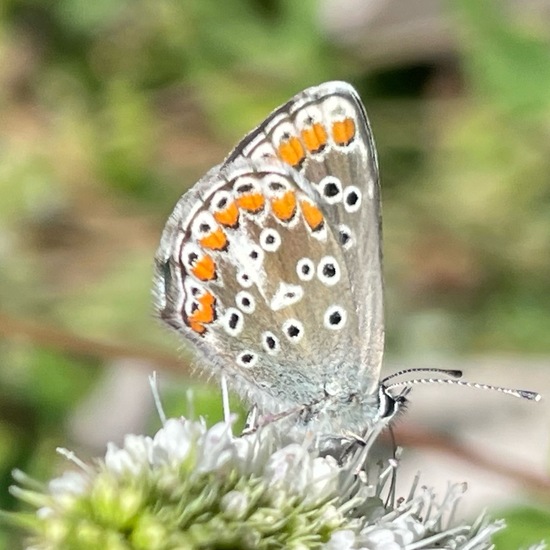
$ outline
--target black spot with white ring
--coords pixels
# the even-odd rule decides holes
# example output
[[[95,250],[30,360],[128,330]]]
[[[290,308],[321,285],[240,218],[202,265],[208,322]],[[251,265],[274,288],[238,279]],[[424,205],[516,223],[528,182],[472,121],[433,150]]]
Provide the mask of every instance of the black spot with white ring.
[[[256,245],[252,245],[249,250],[248,257],[252,262],[256,266],[261,266],[264,260],[264,252],[260,246]]]
[[[238,336],[244,328],[244,318],[243,314],[239,309],[235,308],[228,308],[225,313],[223,319],[223,327],[226,333],[232,336]]]
[[[325,202],[329,204],[335,204],[342,201],[342,184],[340,180],[332,176],[327,176],[321,180],[318,185],[320,194]]]
[[[339,241],[342,247],[346,250],[353,246],[354,242],[353,234],[351,229],[346,225],[342,224],[338,226],[338,233]]]
[[[339,282],[341,276],[341,272],[340,267],[338,263],[334,257],[330,256],[326,256],[322,258],[317,267],[317,276],[320,281],[327,286],[333,286]]]
[[[347,320],[347,313],[345,309],[340,306],[333,306],[328,307],[325,312],[324,317],[324,325],[326,329],[333,330],[338,330],[342,329],[345,325]]]
[[[245,183],[247,184],[242,184],[237,186],[235,189],[236,193],[240,194],[244,194],[249,193],[255,189],[255,186],[251,183]]]
[[[262,230],[259,239],[260,245],[265,251],[270,252],[276,252],[281,244],[281,238],[279,233],[274,229],[270,228],[266,228]]]
[[[315,267],[314,262],[309,258],[305,257],[297,261],[296,267],[296,272],[299,279],[303,281],[310,281],[314,278],[315,274]]]
[[[251,351],[245,351],[240,353],[237,358],[237,362],[240,366],[245,368],[249,368],[253,367],[256,363],[258,359],[258,355]]]
[[[277,354],[280,350],[280,343],[278,337],[271,332],[267,331],[262,334],[262,345],[267,354],[273,355]]]
[[[269,190],[274,192],[281,191],[285,189],[285,185],[278,181],[269,181],[268,186]]]
[[[350,213],[357,212],[360,208],[362,199],[362,195],[361,191],[358,187],[354,186],[347,186],[344,192],[344,206],[346,211]]]
[[[196,300],[204,294],[205,290],[200,286],[192,279],[190,277],[186,277],[184,281],[184,295],[186,296],[186,300]]]
[[[249,292],[245,291],[241,291],[236,294],[235,300],[238,307],[245,313],[250,314],[254,312],[256,307],[256,303],[254,297]]]
[[[231,199],[232,201],[231,194],[226,190],[218,190],[214,195],[212,199],[211,204],[214,210],[217,211],[224,210],[227,206]]]
[[[255,159],[271,157],[272,158],[277,156],[276,152],[272,144],[265,141],[261,141],[258,143],[251,142],[248,147],[245,148],[244,156],[247,158],[250,158],[252,152]]]
[[[252,279],[248,273],[243,271],[242,271],[238,273],[237,274],[236,278],[238,283],[244,288],[250,288],[254,284]]]
[[[207,211],[200,211],[197,215],[195,219],[192,224],[192,233],[195,238],[200,238],[209,234],[216,229],[217,225],[212,215]]]
[[[284,322],[282,328],[283,332],[287,338],[291,343],[296,343],[300,341],[304,335],[304,329],[303,324],[299,321],[295,319],[289,319]]]

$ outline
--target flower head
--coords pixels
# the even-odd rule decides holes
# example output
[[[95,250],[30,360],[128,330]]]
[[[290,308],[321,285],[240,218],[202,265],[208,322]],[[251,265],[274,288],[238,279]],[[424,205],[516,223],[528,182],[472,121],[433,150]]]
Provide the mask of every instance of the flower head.
[[[154,437],[128,435],[121,448],[109,443],[105,457],[93,466],[81,465],[79,471],[70,471],[53,480],[41,491],[13,487],[14,493],[34,506],[37,511],[24,517],[33,534],[28,546],[34,550],[87,549],[117,550],[122,549],[153,550],[220,548],[305,548],[390,550],[406,547],[421,549],[441,545],[454,548],[489,548],[491,534],[503,525],[482,520],[474,525],[450,526],[452,512],[464,489],[461,485],[450,487],[440,505],[432,492],[426,489],[417,490],[414,496],[396,506],[385,505],[381,497],[392,466],[369,480],[363,473],[357,476],[357,464],[351,459],[344,464],[331,456],[320,456],[316,450],[299,443],[280,445],[278,435],[268,426],[244,437],[233,437],[229,423],[220,423],[208,429],[204,422],[170,418]]]

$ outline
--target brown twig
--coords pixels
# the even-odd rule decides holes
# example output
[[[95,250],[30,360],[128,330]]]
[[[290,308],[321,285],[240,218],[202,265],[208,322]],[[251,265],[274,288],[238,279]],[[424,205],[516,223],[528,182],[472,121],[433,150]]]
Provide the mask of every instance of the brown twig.
[[[54,348],[63,352],[102,359],[106,361],[121,358],[133,358],[150,362],[161,368],[182,374],[189,374],[190,369],[184,360],[162,351],[133,345],[127,346],[103,342],[83,337],[58,328],[21,319],[0,313],[0,337],[12,339],[26,339],[33,344],[49,348]]]
[[[524,488],[540,494],[546,498],[550,498],[550,478],[516,467],[498,460],[494,457],[488,458],[477,452],[472,448],[461,443],[446,435],[440,435],[430,431],[424,430],[418,426],[407,423],[393,429],[398,446],[420,448],[445,454],[462,460],[469,464],[503,476],[519,484]],[[391,442],[388,437],[387,443]]]

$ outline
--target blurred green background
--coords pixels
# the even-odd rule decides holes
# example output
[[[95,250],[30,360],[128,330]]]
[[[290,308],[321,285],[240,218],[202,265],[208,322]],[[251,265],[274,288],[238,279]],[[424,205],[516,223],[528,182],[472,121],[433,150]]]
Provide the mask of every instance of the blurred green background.
[[[188,356],[175,352],[179,344],[153,320],[150,291],[152,260],[164,222],[179,196],[211,166],[221,161],[238,139],[294,93],[325,80],[340,79],[354,83],[365,101],[378,145],[383,189],[388,353],[407,356],[431,351],[446,355],[485,353],[549,354],[550,343],[550,5],[535,3],[459,0],[440,4],[411,0],[350,2],[356,9],[326,0],[5,0],[0,7],[0,484],[0,509],[17,509],[7,490],[14,466],[44,480],[62,466],[53,449],[60,444],[81,450],[81,457],[99,453],[121,411],[139,405],[128,425],[158,427],[148,396],[146,375],[154,369],[176,369]],[[508,512],[516,539],[501,537],[498,548],[518,548],[548,535],[549,515],[540,501],[535,512],[520,508]],[[170,414],[185,414],[187,381],[173,374],[161,374],[170,382],[163,390]],[[218,390],[196,388],[195,407],[212,421],[219,417]],[[16,534],[0,533],[1,547],[17,547]],[[109,394],[102,419],[97,420],[97,395]],[[89,441],[82,434],[90,424],[101,429]],[[133,379],[127,362],[142,365]]]

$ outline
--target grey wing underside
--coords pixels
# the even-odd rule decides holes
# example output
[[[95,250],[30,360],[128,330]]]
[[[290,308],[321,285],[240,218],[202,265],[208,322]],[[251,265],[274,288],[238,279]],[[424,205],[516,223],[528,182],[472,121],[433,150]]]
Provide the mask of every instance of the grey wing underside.
[[[297,197],[299,203],[310,200],[311,186],[292,168],[276,159],[240,159],[224,168],[212,170],[180,200],[166,226],[156,260],[156,276],[157,308],[162,319],[193,342],[217,371],[226,373],[241,392],[272,411],[314,402],[322,398],[327,384],[334,379],[350,383],[349,369],[354,365],[353,343],[357,340],[358,330],[347,269],[341,248],[329,227],[315,232],[308,228],[302,214],[296,214],[295,222],[287,227],[276,221],[272,214],[241,216],[238,226],[224,229],[230,244],[225,250],[208,252],[214,262],[218,277],[200,282],[185,261],[188,253],[201,255],[194,236],[199,217],[210,211],[220,193],[230,194],[245,181],[268,194],[268,182],[284,185]],[[296,269],[305,254],[316,258],[331,257],[341,268],[341,280],[338,284],[322,283],[315,275],[300,279]],[[212,296],[216,317],[204,323],[205,332],[193,330],[193,305],[201,304],[201,296]],[[326,330],[327,313],[336,308],[347,321],[345,331]],[[263,243],[263,234],[269,229],[280,235],[282,245],[272,252]],[[290,321],[304,330],[298,341],[289,343],[284,328]],[[239,297],[244,293],[254,305],[253,311],[239,310]],[[278,344],[272,351],[265,345],[268,335]],[[250,276],[250,284],[243,288],[239,273]],[[231,330],[230,315],[238,316],[236,330]],[[259,358],[246,365],[241,358],[246,356]],[[255,253],[256,260],[251,260],[251,253]]]

